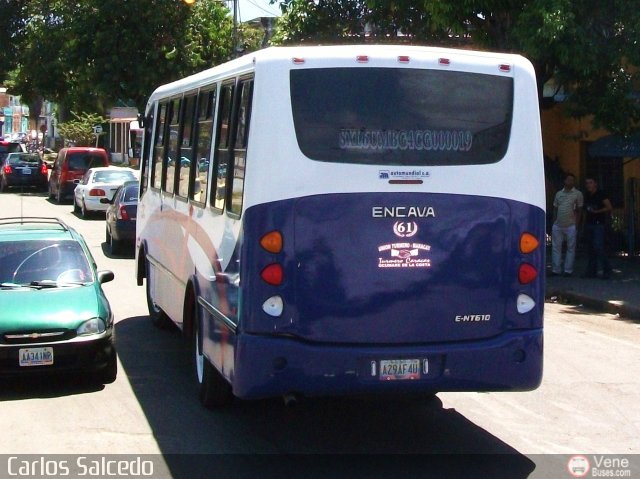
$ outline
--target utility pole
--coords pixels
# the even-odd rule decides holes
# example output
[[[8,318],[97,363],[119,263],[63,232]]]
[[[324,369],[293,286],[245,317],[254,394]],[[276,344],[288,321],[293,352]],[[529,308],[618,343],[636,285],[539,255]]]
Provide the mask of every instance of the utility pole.
[[[233,0],[233,22],[232,43],[232,47],[233,51],[232,54],[232,58],[236,58],[238,55],[238,46],[239,48],[238,41],[238,0]]]

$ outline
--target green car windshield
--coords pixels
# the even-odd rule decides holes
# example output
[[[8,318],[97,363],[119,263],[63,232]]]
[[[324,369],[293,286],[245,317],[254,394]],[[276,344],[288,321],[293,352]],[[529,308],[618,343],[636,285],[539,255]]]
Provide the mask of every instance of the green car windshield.
[[[32,284],[52,282],[59,284],[82,284],[92,282],[93,276],[92,271],[82,248],[75,240],[32,240],[28,241],[0,241],[0,284]]]

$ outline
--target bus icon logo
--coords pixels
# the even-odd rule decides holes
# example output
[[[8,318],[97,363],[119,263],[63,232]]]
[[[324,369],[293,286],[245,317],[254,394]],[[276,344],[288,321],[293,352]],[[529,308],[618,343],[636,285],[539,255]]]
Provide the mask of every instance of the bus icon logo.
[[[574,456],[569,459],[567,466],[569,473],[574,477],[580,478],[586,476],[590,469],[590,465],[588,459],[584,456]]]

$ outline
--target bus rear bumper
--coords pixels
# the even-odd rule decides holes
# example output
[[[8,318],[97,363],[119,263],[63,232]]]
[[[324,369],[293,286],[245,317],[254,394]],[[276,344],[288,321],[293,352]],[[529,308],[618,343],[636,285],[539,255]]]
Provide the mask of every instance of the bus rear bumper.
[[[487,340],[419,346],[393,346],[381,347],[309,343],[295,339],[242,334],[238,336],[233,384],[234,395],[246,399],[272,397],[288,394],[298,394],[304,396],[327,396],[353,394],[430,393],[450,391],[528,391],[538,387],[542,378],[543,348],[543,329],[510,332]],[[380,360],[418,359],[420,366],[420,377],[412,379],[382,380],[380,376]]]

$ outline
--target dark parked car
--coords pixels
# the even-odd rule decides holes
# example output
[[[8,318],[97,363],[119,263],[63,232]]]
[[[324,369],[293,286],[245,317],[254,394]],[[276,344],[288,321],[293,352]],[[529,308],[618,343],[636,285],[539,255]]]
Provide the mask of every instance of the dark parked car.
[[[105,241],[109,244],[112,254],[118,254],[121,250],[124,243],[130,244],[134,244],[136,233],[136,222],[139,186],[138,181],[128,181],[119,187],[111,200],[105,198],[101,199],[101,203],[108,204],[106,215],[106,237]]]
[[[42,191],[46,191],[48,187],[48,170],[46,165],[37,154],[25,153],[9,153],[1,164],[0,171],[0,191],[5,191],[11,187],[35,187]]]
[[[98,271],[86,243],[81,235],[61,221],[54,218],[0,218],[0,377],[77,372],[88,374],[100,383],[111,383],[116,379],[117,371],[113,313],[101,285],[114,279],[112,271]]]

